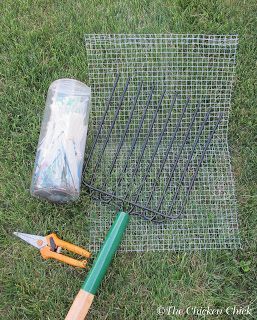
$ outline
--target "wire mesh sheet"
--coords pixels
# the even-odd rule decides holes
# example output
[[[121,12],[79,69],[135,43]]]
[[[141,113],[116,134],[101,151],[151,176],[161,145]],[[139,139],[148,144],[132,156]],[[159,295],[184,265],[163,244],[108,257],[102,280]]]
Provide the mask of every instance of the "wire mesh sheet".
[[[154,85],[156,99],[153,99],[153,108],[159,96],[166,91],[162,105],[152,132],[151,138],[153,143],[149,143],[149,151],[160,131],[171,107],[170,100],[177,94],[176,104],[163,142],[154,161],[152,172],[144,185],[141,196],[146,198],[151,187],[163,156],[187,98],[190,97],[190,106],[185,114],[164,170],[163,177],[168,176],[175,160],[196,106],[200,100],[201,106],[190,134],[193,139],[206,112],[212,107],[212,115],[202,135],[191,164],[191,170],[195,166],[203,148],[204,142],[214,124],[217,115],[222,114],[223,118],[208,149],[187,203],[180,217],[161,224],[154,224],[139,217],[132,217],[121,248],[126,251],[185,250],[236,248],[240,246],[234,185],[227,140],[228,123],[231,95],[235,70],[235,59],[238,39],[236,35],[140,35],[100,35],[90,34],[85,37],[89,70],[90,84],[92,88],[92,110],[89,133],[93,134],[103,115],[106,103],[112,89],[116,76],[120,75],[119,85],[112,100],[113,107],[117,104],[128,77],[132,77],[129,85],[128,96],[119,115],[112,137],[108,145],[106,154],[113,154],[126,124],[132,100],[137,93],[139,82],[143,84],[143,93],[139,95],[136,115],[131,123],[126,139],[131,140],[137,129],[143,107],[147,100],[147,94]],[[113,220],[116,210],[112,207],[98,203],[93,204],[91,219],[91,241],[93,250],[98,250]],[[178,169],[173,177],[175,187],[190,151],[190,143],[184,146],[178,165]],[[144,140],[154,110],[150,108],[145,119],[146,126],[140,131],[139,142]],[[152,153],[150,151],[144,154],[144,162],[149,161]],[[106,176],[102,174],[99,178],[101,183],[106,184]],[[130,161],[135,163],[138,156],[136,151]],[[107,129],[111,124],[111,114],[105,125]],[[103,170],[106,162],[102,160]],[[166,193],[173,193],[169,188]],[[122,162],[116,164],[122,167]]]

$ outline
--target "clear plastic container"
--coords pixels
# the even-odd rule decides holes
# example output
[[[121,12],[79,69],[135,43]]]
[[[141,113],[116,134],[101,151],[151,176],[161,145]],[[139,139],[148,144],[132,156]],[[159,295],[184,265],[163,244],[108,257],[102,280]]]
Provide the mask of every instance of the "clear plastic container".
[[[47,96],[46,105],[44,113],[36,156],[31,186],[31,194],[36,197],[43,198],[53,202],[62,203],[76,200],[79,197],[86,139],[88,127],[88,123],[90,107],[91,89],[81,82],[73,79],[60,79],[55,81],[50,85]]]

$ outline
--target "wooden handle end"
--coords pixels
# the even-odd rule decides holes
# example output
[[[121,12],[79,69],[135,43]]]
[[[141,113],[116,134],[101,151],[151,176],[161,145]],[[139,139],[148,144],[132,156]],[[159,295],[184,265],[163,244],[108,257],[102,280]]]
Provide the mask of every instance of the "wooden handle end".
[[[81,289],[78,293],[65,319],[66,320],[84,320],[94,299],[94,295]]]

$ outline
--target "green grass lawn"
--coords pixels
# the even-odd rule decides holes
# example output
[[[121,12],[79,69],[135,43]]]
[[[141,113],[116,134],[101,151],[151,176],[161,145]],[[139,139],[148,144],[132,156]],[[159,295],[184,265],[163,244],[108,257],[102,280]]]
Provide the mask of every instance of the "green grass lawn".
[[[250,305],[252,316],[220,316],[215,319],[257,319],[257,283],[256,252],[257,248],[256,145],[256,90],[256,28],[257,6],[255,1],[192,1],[186,0],[162,1],[130,0],[116,1],[1,1],[0,7],[1,17],[1,49],[0,160],[0,202],[1,282],[0,319],[63,319],[85,276],[85,272],[54,261],[44,261],[36,249],[20,241],[12,235],[13,230],[43,235],[55,231],[66,240],[85,247],[89,245],[88,205],[91,200],[84,194],[77,203],[64,206],[59,206],[32,199],[29,193],[31,176],[47,89],[53,80],[64,77],[72,77],[88,83],[86,55],[83,39],[84,33],[239,33],[239,43],[235,84],[229,130],[233,169],[236,180],[236,190],[239,206],[239,219],[243,249],[236,251],[219,251],[191,253],[138,253],[118,254],[101,286],[88,319],[196,319],[191,316],[161,316],[156,313],[157,306],[184,308],[191,306],[225,309],[230,306],[242,307]]]

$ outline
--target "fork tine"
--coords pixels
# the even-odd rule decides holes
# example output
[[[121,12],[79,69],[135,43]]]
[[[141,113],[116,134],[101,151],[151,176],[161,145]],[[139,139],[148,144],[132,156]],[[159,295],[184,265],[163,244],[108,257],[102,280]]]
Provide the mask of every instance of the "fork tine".
[[[203,120],[199,129],[196,137],[193,144],[192,149],[188,157],[188,159],[183,170],[179,181],[174,195],[170,206],[169,207],[168,213],[170,214],[173,208],[173,206],[176,200],[180,190],[180,188],[182,184],[188,169],[194,154],[196,148],[199,142],[201,135],[206,124],[209,118],[211,111],[211,107],[206,114],[204,120]]]
[[[110,127],[108,131],[108,133],[103,146],[96,162],[93,170],[93,174],[91,177],[90,183],[92,183],[94,179],[96,174],[96,170],[98,167],[105,151],[106,147],[111,135],[113,129],[118,116],[125,97],[126,93],[128,89],[131,78],[130,76],[127,80],[123,91],[117,108],[116,109],[115,114]]]
[[[178,131],[182,122],[184,115],[189,104],[190,99],[188,97],[183,108],[179,118],[177,122],[171,138],[169,142],[168,146],[165,152],[164,158],[162,160],[156,176],[152,185],[147,202],[147,206],[149,204],[154,194],[154,193],[156,186],[158,180],[159,182],[160,177],[162,173],[167,160],[174,142]]]
[[[162,195],[160,199],[157,207],[157,211],[159,211],[161,207],[167,192],[169,186],[170,186],[172,179],[174,173],[176,169],[181,155],[187,141],[193,125],[200,108],[200,104],[198,101],[197,107],[192,117],[189,125],[187,129],[180,147],[175,159],[172,169],[167,182],[164,188]]]
[[[120,77],[119,73],[117,73],[114,84],[112,88],[112,90],[106,105],[106,108],[100,122],[99,127],[97,131],[96,135],[88,157],[87,158],[84,165],[84,171],[87,166],[87,165],[91,159],[100,135],[105,120],[108,112],[109,111],[111,102],[118,84],[119,79]],[[84,174],[84,172],[82,173]]]
[[[185,206],[189,196],[194,184],[199,171],[205,156],[208,148],[212,140],[214,135],[217,130],[219,125],[221,122],[223,118],[223,114],[221,112],[218,117],[214,127],[210,133],[208,137],[203,150],[199,161],[192,177],[190,183],[189,188],[188,186],[187,191],[182,204],[179,210],[182,213]]]
[[[178,94],[176,92],[171,102],[171,105],[167,116],[165,120],[164,124],[160,133],[157,139],[154,150],[151,156],[151,159],[149,163],[146,168],[144,178],[143,176],[142,181],[139,187],[136,192],[137,192],[136,200],[134,201],[137,201],[144,185],[145,181],[146,180],[154,161],[160,145],[166,130],[176,101],[177,97]],[[147,205],[149,204],[147,201]]]
[[[129,162],[130,159],[133,153],[141,130],[146,116],[147,111],[151,102],[155,86],[153,85],[148,96],[147,102],[144,109],[139,125],[134,138],[131,144],[130,150],[129,151],[126,157],[125,163],[121,171],[121,173],[118,179],[117,186],[119,187],[121,183],[123,176],[127,169]]]

